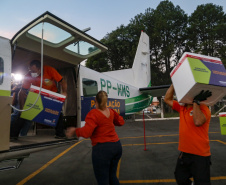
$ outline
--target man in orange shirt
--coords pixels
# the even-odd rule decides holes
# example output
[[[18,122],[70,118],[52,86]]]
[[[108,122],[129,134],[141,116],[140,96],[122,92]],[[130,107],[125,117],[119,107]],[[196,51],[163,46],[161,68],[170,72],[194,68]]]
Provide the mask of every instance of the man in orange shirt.
[[[173,100],[174,88],[172,84],[166,93],[164,100],[172,109],[178,111],[180,114],[179,137],[179,143],[178,150],[181,152],[178,158],[176,167],[175,172],[175,177],[178,185],[191,185],[192,183],[190,179],[193,176],[195,184],[200,185],[210,185],[210,167],[211,163],[210,156],[210,149],[208,133],[211,113],[207,106],[203,104],[200,105],[200,102],[205,100],[213,94],[209,91],[203,91],[195,97],[192,104],[186,104],[182,107],[177,101]]]
[[[22,87],[19,93],[19,105],[20,109],[23,109],[28,92],[31,84],[39,87],[40,86],[41,78],[41,64],[39,60],[32,60],[29,67],[29,71],[25,76],[24,81],[22,85]],[[62,88],[62,94],[66,96],[66,84],[63,80],[62,76],[53,68],[49,66],[44,66],[43,69],[43,75],[42,88],[55,92],[57,92],[58,88],[57,90],[56,82],[60,83]],[[21,129],[24,127],[26,127],[25,120],[21,118],[19,118],[18,122],[12,125],[10,135],[11,138],[17,138],[19,134]],[[63,129],[62,116],[61,114],[58,123],[56,127],[56,137],[65,137],[65,135]],[[25,128],[25,130],[27,130],[28,131],[29,130]],[[29,127],[29,125],[26,126]]]

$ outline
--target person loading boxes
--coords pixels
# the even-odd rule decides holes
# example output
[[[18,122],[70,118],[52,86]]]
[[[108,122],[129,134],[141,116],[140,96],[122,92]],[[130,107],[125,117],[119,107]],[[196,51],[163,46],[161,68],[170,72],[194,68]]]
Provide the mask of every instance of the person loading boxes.
[[[23,81],[22,87],[19,93],[19,103],[20,109],[23,109],[27,95],[29,91],[31,84],[39,87],[40,86],[41,76],[41,64],[39,60],[32,60],[30,63],[30,67],[29,65],[30,70],[25,76],[24,83]],[[66,84],[61,75],[52,67],[48,66],[44,66],[43,69],[43,81],[42,88],[55,92],[57,92],[57,89],[56,82],[60,83],[60,84],[62,88],[62,94],[66,96],[66,88],[67,90]],[[26,121],[22,118],[18,118],[16,122],[16,123],[11,126],[10,134],[10,138],[13,139],[17,139],[19,135],[20,131],[25,125]],[[62,114],[61,112],[60,117],[55,129],[56,131],[56,138],[61,138],[65,137],[65,135],[63,125]]]
[[[211,117],[211,113],[208,107],[213,105],[223,97],[226,95],[226,71],[223,64],[219,58],[218,58],[185,52],[177,65],[170,73],[172,84],[166,93],[164,100],[172,109],[177,111],[180,113],[179,132],[179,144],[178,149],[180,152],[177,162],[176,168],[174,172],[177,184],[180,185],[186,184],[188,185],[192,184],[190,178],[193,177],[195,184],[201,184],[210,185],[210,173],[211,157],[208,132],[209,130],[209,125]],[[173,99],[174,93],[175,92],[177,99],[177,101]]]
[[[177,101],[173,99],[174,93],[174,87],[172,84],[166,93],[164,100],[172,109],[180,113],[179,134],[179,144],[178,149],[180,152],[177,162],[175,172],[174,172],[177,184],[182,185],[186,184],[188,185],[192,184],[190,178],[193,177],[195,184],[201,184],[210,185],[210,167],[211,163],[210,156],[210,151],[209,138],[208,133],[211,116],[211,112],[207,106],[201,103],[211,97],[212,93],[209,91],[202,91],[197,95],[193,98],[193,103],[182,106]]]

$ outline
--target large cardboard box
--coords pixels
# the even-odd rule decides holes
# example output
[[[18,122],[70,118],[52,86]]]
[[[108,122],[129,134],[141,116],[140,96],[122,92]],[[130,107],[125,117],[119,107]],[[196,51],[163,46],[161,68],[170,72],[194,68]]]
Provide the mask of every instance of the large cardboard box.
[[[22,111],[21,118],[22,118],[40,123],[54,127],[55,127],[58,121],[62,108],[64,102],[66,97],[63,95],[47,90],[42,88],[41,92],[41,96],[39,98],[37,102],[30,110],[23,112]],[[33,105],[37,98],[39,93],[40,88],[35,86],[31,85],[23,110],[30,108]]]
[[[213,105],[223,97],[226,93],[226,72],[225,68],[223,64],[219,58],[212,57],[191,53],[185,52],[181,58],[177,66],[172,70],[170,75],[174,86],[177,98],[180,103],[184,103],[191,104],[193,100],[193,98],[203,90],[209,90],[212,92],[212,96],[207,99],[208,100],[201,102],[209,106]]]

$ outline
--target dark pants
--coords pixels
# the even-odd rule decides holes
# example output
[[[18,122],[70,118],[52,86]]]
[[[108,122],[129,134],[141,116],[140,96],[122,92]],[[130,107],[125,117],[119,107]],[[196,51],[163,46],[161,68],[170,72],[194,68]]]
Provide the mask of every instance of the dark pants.
[[[31,123],[33,122],[30,121],[19,117],[21,116],[19,114],[18,117],[15,121],[15,123],[11,124],[10,133],[10,137],[13,138],[17,138],[19,135],[22,130],[23,132],[22,128],[26,127],[26,124]],[[55,128],[55,132],[56,136],[63,137],[65,137],[64,128],[63,120],[63,116],[62,113],[61,113],[56,126]]]
[[[12,124],[10,130],[10,137],[18,138],[16,137],[18,137],[20,133],[22,128],[24,127],[27,122],[28,121],[24,119],[19,117],[18,115],[18,118],[14,121],[16,122]]]
[[[121,142],[119,141],[117,142],[116,142],[99,143],[93,147],[92,152],[92,159],[93,167],[96,179],[98,183],[98,185],[119,185],[119,181],[117,177],[116,176],[117,166],[122,154],[122,149]]]
[[[193,177],[195,184],[196,185],[210,185],[210,173],[211,157],[209,156],[205,157],[181,152],[177,161],[177,163],[175,171],[175,177],[178,185],[191,185],[191,181],[189,178]]]
[[[65,137],[64,126],[63,119],[63,115],[61,112],[57,123],[57,124],[55,128],[55,135],[61,137]]]
[[[26,136],[32,124],[32,121],[28,120],[24,120],[24,122],[19,122],[20,112],[14,109],[13,108],[13,113],[11,115],[11,119],[10,128],[12,131],[10,135],[13,135],[10,137],[18,137],[20,133],[21,136]],[[19,104],[18,104],[16,105],[14,106],[19,109]],[[16,124],[18,125],[15,125]]]

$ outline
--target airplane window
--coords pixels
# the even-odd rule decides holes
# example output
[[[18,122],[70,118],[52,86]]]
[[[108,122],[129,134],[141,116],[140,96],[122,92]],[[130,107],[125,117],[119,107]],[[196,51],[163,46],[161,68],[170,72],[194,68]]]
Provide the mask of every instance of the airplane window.
[[[84,78],[82,79],[83,89],[83,96],[86,97],[96,96],[96,95],[98,92],[98,88],[97,81],[92,80],[90,79]]]
[[[53,25],[49,23],[45,22],[44,25],[44,40],[45,40],[52,43],[56,44],[61,42],[65,40],[70,37],[71,37],[71,34]],[[28,31],[28,33],[37,37],[40,38],[42,37],[42,23],[39,23],[39,24],[35,26]]]
[[[77,54],[82,55],[87,55],[94,52],[99,51],[101,50],[96,47],[84,41],[79,41],[77,42],[76,42],[66,47],[66,49],[71,51]]]

